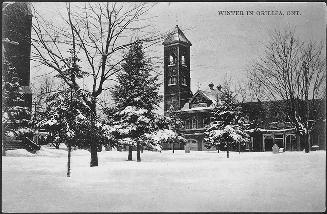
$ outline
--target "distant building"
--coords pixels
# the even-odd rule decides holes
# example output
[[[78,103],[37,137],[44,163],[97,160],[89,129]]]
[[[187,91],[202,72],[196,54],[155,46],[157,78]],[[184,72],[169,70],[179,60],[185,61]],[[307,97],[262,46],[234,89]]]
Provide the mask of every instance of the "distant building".
[[[167,37],[163,43],[164,47],[164,110],[165,114],[172,109],[179,112],[180,116],[184,123],[184,127],[181,131],[183,135],[187,140],[191,150],[197,150],[199,151],[206,150],[204,139],[206,130],[214,120],[213,113],[214,105],[221,103],[221,86],[214,87],[214,84],[209,84],[208,90],[198,90],[193,95],[190,89],[190,49],[191,43],[177,25],[172,32]],[[243,149],[249,151],[271,151],[272,147],[275,143],[281,148],[290,151],[302,150],[304,146],[300,137],[295,134],[295,128],[289,123],[284,123],[280,121],[286,121],[280,113],[285,110],[287,104],[282,101],[270,101],[268,102],[250,102],[240,104],[243,110],[248,116],[251,121],[255,120],[259,122],[256,129],[248,130],[251,140]],[[312,145],[318,145],[320,149],[326,149],[325,129],[326,121],[318,121],[318,122],[310,140]],[[184,145],[175,143],[174,149],[184,149]],[[171,145],[166,144],[163,149],[169,149]]]
[[[31,36],[32,18],[31,7],[29,3],[25,2],[15,2],[11,3],[2,3],[2,45],[4,57],[6,58],[13,67],[15,67],[20,79],[20,84],[24,92],[24,102],[20,103],[24,107],[32,108],[32,94],[30,88],[30,66],[31,44]]]

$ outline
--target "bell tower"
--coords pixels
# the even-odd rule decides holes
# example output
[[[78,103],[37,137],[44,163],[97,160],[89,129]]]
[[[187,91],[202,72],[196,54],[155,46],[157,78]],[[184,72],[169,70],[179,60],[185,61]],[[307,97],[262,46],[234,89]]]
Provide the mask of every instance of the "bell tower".
[[[192,95],[190,88],[190,50],[191,42],[186,38],[184,34],[177,25],[172,32],[170,32],[162,44],[164,45],[164,113],[168,110],[173,107],[174,110],[180,110]]]

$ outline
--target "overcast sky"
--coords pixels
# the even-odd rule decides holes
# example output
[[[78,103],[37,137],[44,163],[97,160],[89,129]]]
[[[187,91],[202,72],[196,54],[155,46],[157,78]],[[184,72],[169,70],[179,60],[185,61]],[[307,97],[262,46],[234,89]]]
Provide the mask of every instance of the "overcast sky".
[[[172,29],[178,24],[192,44],[191,49],[191,88],[194,93],[198,88],[205,89],[210,82],[217,84],[221,83],[226,73],[233,79],[234,83],[246,80],[246,67],[263,52],[264,46],[269,39],[269,33],[275,29],[282,29],[291,27],[295,27],[296,33],[302,40],[326,41],[326,9],[324,3],[220,3],[208,2],[204,3],[196,2],[182,2],[170,3],[167,2],[163,3],[159,3],[150,11],[149,16],[157,16],[152,20],[156,30],[163,33]],[[52,2],[50,3],[41,2],[32,4],[48,18],[55,19],[59,18],[58,13],[64,9],[64,3]],[[244,15],[219,15],[219,11],[243,11]],[[280,11],[285,15],[266,15],[267,13],[259,15],[257,11]],[[163,46],[158,44],[156,54],[163,55]],[[39,75],[41,71],[37,71],[32,68],[31,77]],[[287,15],[287,11],[299,11],[292,15]],[[253,11],[253,15],[246,15],[246,11]]]

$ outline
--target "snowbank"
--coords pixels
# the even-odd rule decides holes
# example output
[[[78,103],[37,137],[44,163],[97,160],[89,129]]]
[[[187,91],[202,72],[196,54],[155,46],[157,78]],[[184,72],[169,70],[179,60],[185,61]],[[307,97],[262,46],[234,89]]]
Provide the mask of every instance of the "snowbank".
[[[35,153],[39,156],[56,157],[67,157],[68,152],[67,149],[61,149],[49,148],[41,147],[41,149]],[[90,152],[86,150],[78,149],[76,150],[72,149],[71,152],[72,156],[86,156],[90,154]]]
[[[56,157],[60,157],[67,156],[67,151],[62,149],[49,148],[41,147],[41,149],[35,153],[39,156]]]
[[[31,153],[24,149],[8,150],[6,152],[6,156],[11,157],[34,157],[38,156],[49,157],[67,157],[68,152],[67,149],[62,148],[58,149],[46,147],[47,146],[42,146],[40,150],[36,151],[36,153],[35,154]],[[89,151],[80,149],[76,150],[72,149],[71,152],[72,152],[72,156],[86,156],[90,154],[90,152]]]
[[[37,155],[32,153],[31,153],[24,149],[18,149],[14,150],[7,150],[6,152],[6,156],[9,157],[34,157]]]

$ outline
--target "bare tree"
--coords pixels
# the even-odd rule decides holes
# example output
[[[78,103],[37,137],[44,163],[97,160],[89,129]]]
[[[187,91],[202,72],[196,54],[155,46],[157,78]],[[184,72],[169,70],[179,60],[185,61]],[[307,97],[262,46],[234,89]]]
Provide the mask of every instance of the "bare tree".
[[[144,32],[146,26],[142,25],[143,17],[153,5],[149,3],[104,3],[86,3],[80,8],[81,2],[73,7],[69,2],[67,5],[67,15],[64,19],[65,24],[62,26],[57,26],[47,21],[35,11],[32,42],[33,52],[33,60],[38,62],[57,71],[59,77],[80,97],[93,113],[92,122],[95,124],[97,100],[99,96],[106,88],[106,82],[114,78],[114,75],[121,70],[120,64],[123,59],[123,51],[136,42],[132,37],[136,31],[139,35],[143,33],[143,39],[138,39],[150,45],[157,42],[157,38],[153,34]],[[96,142],[91,142],[91,167],[98,165]],[[87,78],[91,86],[84,90],[81,86],[80,78]]]
[[[56,84],[53,78],[54,77],[47,76],[43,76],[38,80],[37,84],[32,84],[31,86],[33,93],[32,103],[33,107],[32,111],[33,115],[33,117],[37,122],[39,114],[39,113],[43,113],[46,109],[47,104],[46,99],[52,93],[57,91],[60,90],[60,86]]]
[[[320,114],[317,114],[321,100],[325,98],[325,84],[326,78],[325,63],[322,44],[318,45],[312,42],[306,43],[301,41],[295,37],[295,32],[291,30],[286,30],[283,32],[275,30],[272,35],[270,41],[267,45],[263,56],[253,63],[249,71],[249,81],[251,89],[262,99],[275,100],[284,100],[287,104],[285,114],[288,119],[296,128],[298,134],[304,136],[306,152],[309,152],[310,146],[309,136],[315,123],[319,118]]]

